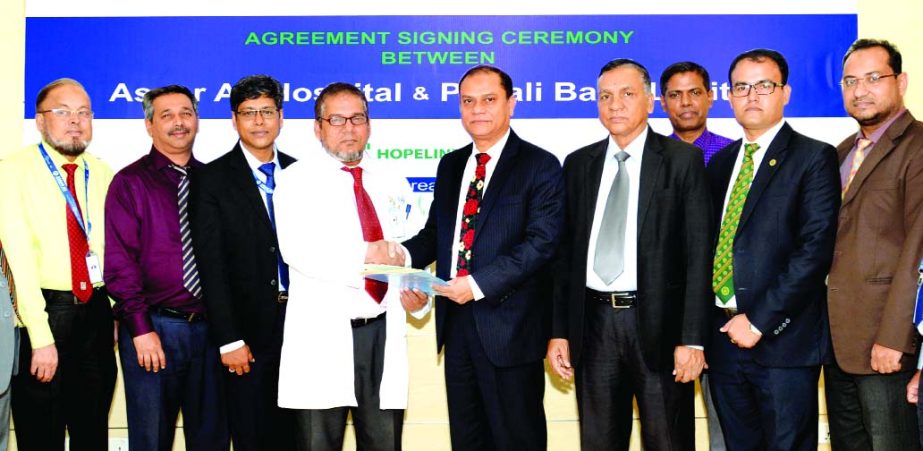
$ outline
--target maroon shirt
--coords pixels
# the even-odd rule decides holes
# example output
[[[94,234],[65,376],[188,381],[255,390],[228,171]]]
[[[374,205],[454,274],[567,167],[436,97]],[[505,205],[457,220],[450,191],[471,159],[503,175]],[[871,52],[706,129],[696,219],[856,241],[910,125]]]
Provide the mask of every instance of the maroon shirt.
[[[105,248],[104,277],[108,292],[116,302],[114,310],[117,319],[127,326],[132,338],[154,331],[148,312],[160,308],[167,308],[183,312],[204,313],[204,302],[187,291],[183,284],[181,242],[179,230],[179,218],[177,197],[180,173],[170,167],[171,161],[153,147],[149,153],[117,173],[110,184],[105,207]],[[186,166],[197,167],[203,164],[193,158]]]

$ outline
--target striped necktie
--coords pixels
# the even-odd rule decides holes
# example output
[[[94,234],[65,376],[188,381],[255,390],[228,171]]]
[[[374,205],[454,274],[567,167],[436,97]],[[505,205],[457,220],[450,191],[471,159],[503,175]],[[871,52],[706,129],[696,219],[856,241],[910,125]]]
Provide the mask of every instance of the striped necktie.
[[[858,139],[856,149],[853,155],[853,159],[847,179],[842,188],[841,196],[844,197],[855,176],[864,160],[866,156],[866,151],[873,143],[870,139],[863,138]]]
[[[188,211],[189,183],[187,172],[188,168],[175,165],[170,165],[171,168],[177,171],[180,175],[177,194],[182,257],[183,286],[196,298],[201,298],[202,292],[193,250]]]
[[[17,318],[19,318],[17,299],[12,271],[7,260],[5,251],[1,241],[0,244],[0,270],[7,282],[7,287],[11,299],[14,312]],[[22,323],[21,318],[18,322]]]
[[[714,291],[722,304],[726,304],[734,295],[733,268],[733,245],[742,212],[754,175],[754,169],[753,154],[759,149],[759,145],[755,143],[748,143],[743,147],[745,152],[740,170],[734,184],[721,225],[719,239],[714,262],[714,268],[712,285]]]

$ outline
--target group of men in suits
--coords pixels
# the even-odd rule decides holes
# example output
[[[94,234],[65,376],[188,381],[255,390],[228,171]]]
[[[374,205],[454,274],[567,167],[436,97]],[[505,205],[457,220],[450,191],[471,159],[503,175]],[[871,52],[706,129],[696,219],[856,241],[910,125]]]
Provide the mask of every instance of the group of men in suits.
[[[406,313],[421,318],[433,306],[427,293],[360,276],[366,262],[427,268],[432,262],[446,285],[434,285],[437,350],[443,350],[452,449],[462,450],[547,449],[543,358],[557,375],[576,381],[582,449],[629,449],[633,398],[640,408],[642,445],[648,449],[694,449],[693,382],[708,368],[709,386],[728,450],[817,448],[817,383],[823,367],[832,439],[835,449],[920,449],[915,409],[920,373],[912,367],[920,340],[913,323],[913,301],[923,246],[923,126],[902,105],[907,82],[898,50],[886,41],[859,39],[843,57],[843,104],[861,129],[836,148],[795,132],[783,117],[792,93],[785,56],[768,48],[743,52],[729,64],[730,104],[744,136],[705,158],[701,149],[722,141],[703,126],[712,93],[702,66],[680,62],[665,73],[660,87],[676,133],[671,138],[655,133],[647,123],[654,106],[650,73],[637,61],[616,58],[602,67],[597,80],[598,115],[609,136],[570,154],[562,166],[554,155],[520,138],[509,126],[517,104],[510,75],[492,65],[471,67],[459,80],[461,122],[473,142],[440,160],[430,213],[421,231],[411,230],[407,185],[362,157],[372,129],[366,97],[351,84],[332,83],[316,98],[314,132],[324,153],[297,163],[275,146],[283,123],[282,85],[267,75],[244,77],[231,90],[231,119],[240,141],[229,153],[204,166],[191,155],[199,124],[196,98],[186,87],[171,85],[144,95],[145,124],[153,142],[149,153],[113,176],[103,162],[83,153],[92,136],[90,99],[78,81],[63,79],[47,85],[37,99],[36,122],[44,141],[0,164],[4,217],[23,217],[0,225],[0,303],[9,301],[25,327],[12,403],[18,441],[24,449],[59,449],[67,428],[73,449],[105,449],[106,419],[114,384],[112,297],[126,388],[131,449],[162,449],[171,445],[177,413],[182,409],[187,447],[200,449],[281,449],[341,449],[347,415],[351,413],[361,449],[399,450],[409,384],[404,340]]]

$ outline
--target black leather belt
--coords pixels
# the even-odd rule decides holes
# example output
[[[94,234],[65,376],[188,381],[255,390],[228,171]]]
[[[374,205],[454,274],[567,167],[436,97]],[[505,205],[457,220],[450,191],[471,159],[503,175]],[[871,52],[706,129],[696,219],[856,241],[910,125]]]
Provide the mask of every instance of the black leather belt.
[[[201,321],[205,320],[205,314],[197,312],[183,312],[178,310],[167,308],[158,308],[153,311],[162,316],[181,319],[185,320],[189,322],[194,322]]]
[[[278,304],[283,304],[287,303],[289,296],[288,291],[280,291],[277,296],[277,300],[276,300]]]
[[[79,300],[72,291],[41,289],[42,294],[46,301],[46,304],[69,305],[85,305],[90,301],[84,302]],[[94,287],[92,297],[104,291],[105,287]]]
[[[386,313],[383,313],[375,317],[369,318],[356,318],[350,320],[352,328],[359,328],[385,318]]]
[[[613,308],[617,309],[630,308],[635,307],[637,300],[637,291],[609,292],[600,292],[586,287],[586,293],[587,299],[608,304]]]

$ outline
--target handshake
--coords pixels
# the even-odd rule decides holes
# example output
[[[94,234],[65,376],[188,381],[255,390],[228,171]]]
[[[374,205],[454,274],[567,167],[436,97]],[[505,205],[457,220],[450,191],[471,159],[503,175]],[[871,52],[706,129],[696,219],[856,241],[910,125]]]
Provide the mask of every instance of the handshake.
[[[393,241],[380,240],[368,243],[367,253],[364,264],[380,264],[396,266],[404,266],[405,262],[405,255],[404,250],[400,243]]]

